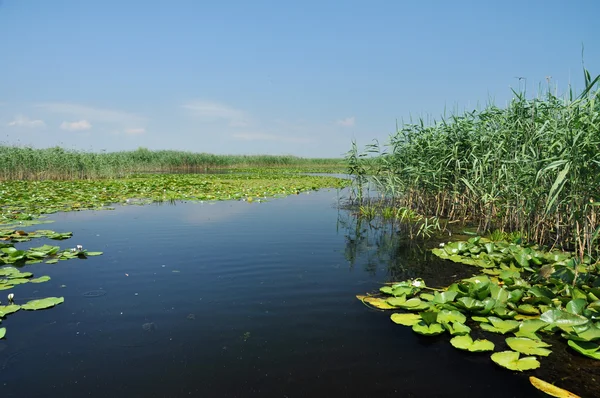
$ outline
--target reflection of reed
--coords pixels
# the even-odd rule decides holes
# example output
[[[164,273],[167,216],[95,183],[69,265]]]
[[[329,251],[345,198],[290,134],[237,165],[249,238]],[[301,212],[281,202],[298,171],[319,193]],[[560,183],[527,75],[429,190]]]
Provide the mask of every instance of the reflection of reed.
[[[368,220],[355,214],[348,210],[338,212],[338,230],[342,230],[346,239],[344,254],[351,270],[358,264],[371,275],[377,275],[380,270],[387,281],[398,281],[420,277],[426,279],[428,285],[434,286],[453,275],[468,273],[469,269],[463,265],[451,263],[441,260],[430,252],[430,248],[438,244],[432,241],[418,241],[412,240],[403,228],[402,224],[380,218]]]

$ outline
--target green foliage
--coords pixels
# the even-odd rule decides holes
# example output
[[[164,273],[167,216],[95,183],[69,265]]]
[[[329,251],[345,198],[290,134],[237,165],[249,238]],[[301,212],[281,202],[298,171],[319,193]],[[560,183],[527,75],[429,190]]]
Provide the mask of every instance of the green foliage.
[[[451,116],[428,125],[423,121],[401,125],[385,147],[376,142],[360,152],[354,143],[347,157],[348,171],[356,177],[355,184],[357,192],[361,192],[370,183],[385,207],[406,208],[409,212],[453,223],[475,222],[480,232],[494,231],[491,239],[495,241],[507,239],[517,244],[527,241],[556,246],[575,251],[580,261],[587,257],[599,257],[600,222],[598,189],[600,182],[600,93],[598,87],[600,76],[593,79],[585,69],[585,91],[578,97],[559,98],[549,90],[537,98],[527,99],[524,94],[515,92],[512,100],[504,109],[491,104],[483,109]],[[362,194],[361,201],[368,200]]]
[[[201,172],[209,169],[272,168],[277,169],[292,168],[310,171],[338,172],[344,169],[343,159],[303,158],[292,156],[254,155],[219,155],[167,150],[151,151],[143,147],[133,151],[111,152],[99,153],[69,150],[58,147],[43,149],[35,149],[28,147],[4,146],[0,147],[0,180],[61,180],[119,178],[135,173],[180,172]]]

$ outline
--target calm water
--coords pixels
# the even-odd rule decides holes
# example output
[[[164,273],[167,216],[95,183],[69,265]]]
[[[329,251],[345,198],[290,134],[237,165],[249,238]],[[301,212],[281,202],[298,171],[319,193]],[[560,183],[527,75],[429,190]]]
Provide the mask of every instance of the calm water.
[[[410,397],[536,397],[526,378],[498,368],[484,355],[464,354],[451,347],[447,337],[425,338],[389,321],[389,314],[365,308],[354,296],[378,289],[381,283],[394,278],[455,272],[417,248],[403,247],[388,235],[378,235],[366,225],[357,227],[347,212],[336,209],[337,193],[333,190],[259,203],[231,202],[117,207],[114,211],[81,212],[52,215],[56,222],[46,227],[61,231],[73,231],[73,239],[55,243],[63,247],[81,244],[89,250],[104,250],[104,256],[26,267],[37,275],[51,275],[50,283],[18,285],[14,290],[18,304],[30,297],[65,296],[65,303],[48,311],[19,312],[4,319],[8,337],[0,343],[0,390],[2,397]]]

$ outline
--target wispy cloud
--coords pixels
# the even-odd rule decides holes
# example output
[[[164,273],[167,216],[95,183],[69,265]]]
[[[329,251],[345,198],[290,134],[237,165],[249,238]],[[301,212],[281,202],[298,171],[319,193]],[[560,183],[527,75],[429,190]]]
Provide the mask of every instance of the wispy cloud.
[[[45,127],[46,123],[42,120],[37,119],[33,120],[26,117],[22,115],[17,115],[14,120],[8,123],[8,126],[19,127],[36,128]]]
[[[243,111],[217,102],[207,101],[192,101],[183,105],[183,108],[188,110],[196,117],[200,120],[206,122],[213,122],[223,120],[227,122],[232,127],[243,127],[248,125],[249,121],[248,115]]]
[[[125,134],[132,135],[136,135],[143,134],[147,131],[143,128],[129,128],[124,130]]]
[[[79,120],[81,121],[77,121],[71,122],[63,121],[61,125],[60,126],[61,129],[69,131],[79,131],[88,130],[92,128],[92,127],[91,123],[86,120]]]
[[[139,124],[147,120],[145,117],[132,113],[117,110],[102,108],[92,107],[84,105],[72,103],[51,102],[37,104],[36,107],[40,108],[53,113],[64,114],[70,115],[82,119],[94,122],[107,123],[115,123],[123,125],[134,125]]]
[[[351,127],[355,125],[355,118],[356,117],[352,116],[336,121],[336,123],[337,125],[347,127]]]
[[[314,141],[310,138],[304,137],[299,137],[278,135],[274,134],[260,133],[235,133],[231,135],[238,140],[249,141],[274,141],[278,142],[299,143],[306,143]]]

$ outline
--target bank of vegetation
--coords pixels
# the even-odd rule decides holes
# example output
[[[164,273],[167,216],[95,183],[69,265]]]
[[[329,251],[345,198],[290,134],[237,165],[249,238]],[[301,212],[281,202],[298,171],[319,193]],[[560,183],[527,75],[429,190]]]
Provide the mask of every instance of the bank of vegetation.
[[[138,173],[173,173],[200,172],[208,170],[221,169],[261,168],[266,169],[295,169],[305,171],[315,171],[336,172],[344,169],[344,159],[324,158],[303,158],[294,156],[258,155],[220,155],[169,150],[160,150],[154,151],[142,148],[132,151],[108,152],[95,152],[71,150],[58,147],[42,149],[27,147],[0,145],[0,180],[64,180],[118,178]]]
[[[535,98],[527,98],[524,92],[517,92],[505,108],[490,105],[482,109],[455,115],[428,125],[423,121],[400,126],[387,145],[372,144],[360,152],[354,143],[346,158],[349,172],[356,177],[352,198],[370,218],[382,210],[397,218],[415,218],[421,222],[443,228],[448,223],[473,224],[481,234],[493,231],[518,233],[527,241],[577,252],[579,258],[599,256],[598,237],[600,229],[600,103],[599,76],[593,79],[585,69],[585,90],[577,96],[571,91],[560,98],[549,89]],[[375,198],[365,195],[366,184],[373,184],[380,196]]]

